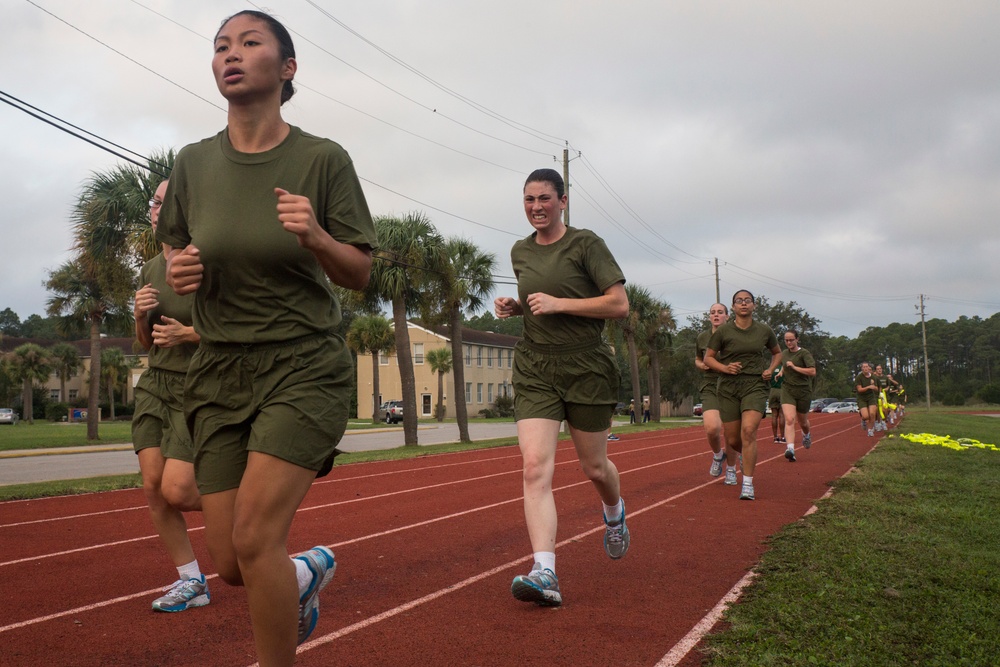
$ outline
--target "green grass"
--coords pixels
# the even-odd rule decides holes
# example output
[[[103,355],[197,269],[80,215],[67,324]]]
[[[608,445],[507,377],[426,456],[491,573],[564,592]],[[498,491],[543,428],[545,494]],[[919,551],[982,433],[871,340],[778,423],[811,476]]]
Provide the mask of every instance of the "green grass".
[[[908,666],[997,665],[996,631],[1000,624],[1000,512],[1000,452],[969,449],[960,451],[889,438],[858,464],[857,471],[836,482],[833,496],[819,503],[819,512],[785,528],[772,541],[758,568],[759,578],[745,591],[743,599],[726,614],[728,629],[707,639],[707,666],[825,665]],[[911,408],[902,431],[973,438],[986,443],[1000,444],[1000,419],[943,412],[926,413]]]
[[[126,421],[102,422],[98,427],[99,440],[95,442],[87,442],[87,425],[83,423],[56,423],[44,421],[36,421],[33,425],[22,421],[16,426],[0,426],[0,451],[24,449],[56,448],[100,444],[110,444],[131,443],[131,423]]]

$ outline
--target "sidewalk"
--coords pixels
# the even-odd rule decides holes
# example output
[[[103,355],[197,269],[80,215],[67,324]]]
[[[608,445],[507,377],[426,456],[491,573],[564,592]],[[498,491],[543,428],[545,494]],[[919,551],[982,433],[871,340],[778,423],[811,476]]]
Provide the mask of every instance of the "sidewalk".
[[[130,443],[48,449],[10,450],[0,453],[0,486],[133,473],[139,473],[138,460]],[[393,449],[404,445],[403,426],[347,431],[338,448],[343,451],[351,452]],[[454,423],[421,424],[418,429],[418,442],[421,446],[459,442],[458,426]],[[515,423],[472,423],[468,426],[473,441],[516,436]]]

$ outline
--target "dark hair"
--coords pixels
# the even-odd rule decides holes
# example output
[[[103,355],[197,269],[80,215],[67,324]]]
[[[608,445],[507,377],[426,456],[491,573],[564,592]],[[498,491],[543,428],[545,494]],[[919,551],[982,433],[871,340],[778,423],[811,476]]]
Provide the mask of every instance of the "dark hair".
[[[232,15],[223,20],[215,37],[216,40],[222,28],[231,20],[239,16],[248,16],[265,23],[278,41],[282,60],[286,60],[290,58],[295,58],[295,51],[292,39],[287,29],[274,17],[266,13],[254,10],[243,10]],[[296,91],[291,80],[286,80],[283,85],[280,101],[282,105],[291,98]]]
[[[798,331],[794,329],[788,329],[785,334],[791,333],[796,339],[800,339],[800,335]]]
[[[720,303],[715,303],[710,306],[710,311],[714,305],[718,305],[722,306],[726,314],[729,315],[729,311],[728,307],[724,304]]]
[[[555,169],[547,168],[534,170],[528,177],[525,182],[525,188],[529,183],[536,182],[547,182],[552,185],[560,199],[565,195],[565,185],[562,177]]]
[[[755,298],[753,294],[749,290],[743,289],[739,289],[741,290],[738,290],[734,293],[732,298],[734,303],[736,298],[739,293],[744,292],[745,292],[750,295],[751,301],[755,303]]]

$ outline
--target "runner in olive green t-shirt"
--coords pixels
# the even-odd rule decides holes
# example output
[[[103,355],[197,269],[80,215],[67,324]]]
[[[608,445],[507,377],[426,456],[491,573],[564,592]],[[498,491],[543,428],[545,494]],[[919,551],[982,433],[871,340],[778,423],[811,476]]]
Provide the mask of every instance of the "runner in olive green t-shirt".
[[[735,319],[719,327],[709,341],[705,355],[705,364],[721,374],[719,385],[720,410],[727,447],[742,453],[743,482],[740,495],[740,499],[755,500],[753,476],[757,458],[757,429],[766,409],[770,379],[780,360],[780,349],[775,335],[769,327],[753,320],[754,296],[747,290],[740,290],[734,293],[732,307]],[[727,465],[726,484],[735,482],[735,470]],[[770,363],[765,363],[764,352],[771,352]]]
[[[885,431],[888,429],[886,422],[889,416],[888,411],[889,395],[890,389],[899,385],[890,375],[884,374],[882,365],[876,365],[873,375],[875,382],[879,389],[879,399],[876,412],[877,419],[874,427],[876,431]]]
[[[780,366],[773,375],[769,384],[768,409],[771,413],[772,430],[773,442],[782,444],[785,443],[785,426],[781,408],[781,399],[782,387],[784,383],[784,376]]]
[[[319,615],[319,595],[337,568],[332,550],[320,545],[290,560],[287,550],[289,531],[298,507],[317,475],[330,462],[346,426],[353,384],[353,362],[342,338],[334,333],[341,314],[331,283],[350,289],[364,289],[369,280],[376,233],[351,157],[336,143],[307,134],[283,120],[280,106],[292,96],[297,63],[291,37],[282,24],[264,12],[244,10],[224,20],[215,37],[211,67],[218,88],[228,104],[228,124],[218,135],[181,149],[175,161],[156,238],[168,246],[168,280],[178,294],[195,293],[193,323],[202,340],[187,373],[184,401],[196,448],[195,471],[202,497],[206,542],[221,579],[233,585],[245,585],[259,664],[292,665],[297,647],[314,631]]]
[[[784,380],[781,392],[781,407],[785,424],[786,446],[785,458],[790,461],[795,461],[794,443],[795,437],[795,425],[797,420],[803,434],[803,447],[808,450],[811,446],[811,426],[809,420],[809,411],[812,395],[812,381],[816,374],[816,363],[811,353],[799,346],[799,332],[790,328],[784,335],[783,340],[787,348],[782,351],[781,363]]]
[[[729,466],[735,465],[736,452],[726,450],[721,420],[717,392],[719,374],[704,363],[705,351],[712,334],[729,319],[729,310],[724,304],[716,303],[711,306],[708,313],[711,329],[701,332],[696,338],[696,348],[695,365],[703,373],[699,385],[703,424],[713,457],[709,472],[711,476],[716,477],[722,474],[727,458],[731,459]]]
[[[562,420],[566,421],[583,470],[592,482],[604,506],[604,550],[611,559],[624,557],[630,542],[617,469],[607,456],[607,432],[618,397],[619,373],[615,358],[602,334],[605,320],[625,317],[629,313],[623,273],[603,241],[590,231],[567,227],[560,217],[568,202],[562,177],[553,169],[540,169],[529,175],[523,189],[523,204],[527,219],[536,232],[513,245],[510,257],[518,283],[518,297],[497,297],[494,303],[496,316],[502,319],[519,315],[524,317],[524,335],[515,348],[513,379],[517,433],[523,460],[523,489],[524,511],[535,564],[528,574],[515,577],[510,588],[514,598],[544,606],[558,606],[563,602],[555,569],[557,515],[552,488],[558,437]]]
[[[869,437],[874,436],[874,423],[877,418],[878,388],[877,383],[871,371],[871,364],[863,362],[861,371],[854,380],[857,393],[859,411],[861,420],[862,429],[866,431]]]

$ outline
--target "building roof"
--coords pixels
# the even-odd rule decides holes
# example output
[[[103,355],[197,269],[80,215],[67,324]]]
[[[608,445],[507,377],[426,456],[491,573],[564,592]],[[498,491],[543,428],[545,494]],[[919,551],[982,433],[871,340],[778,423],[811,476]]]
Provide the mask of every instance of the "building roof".
[[[462,332],[462,340],[464,344],[487,345],[495,347],[513,348],[520,339],[520,337],[473,329],[467,327],[463,327]],[[432,327],[421,327],[450,342],[451,338],[447,326],[436,326]],[[412,326],[419,326],[412,323],[408,323]]]

